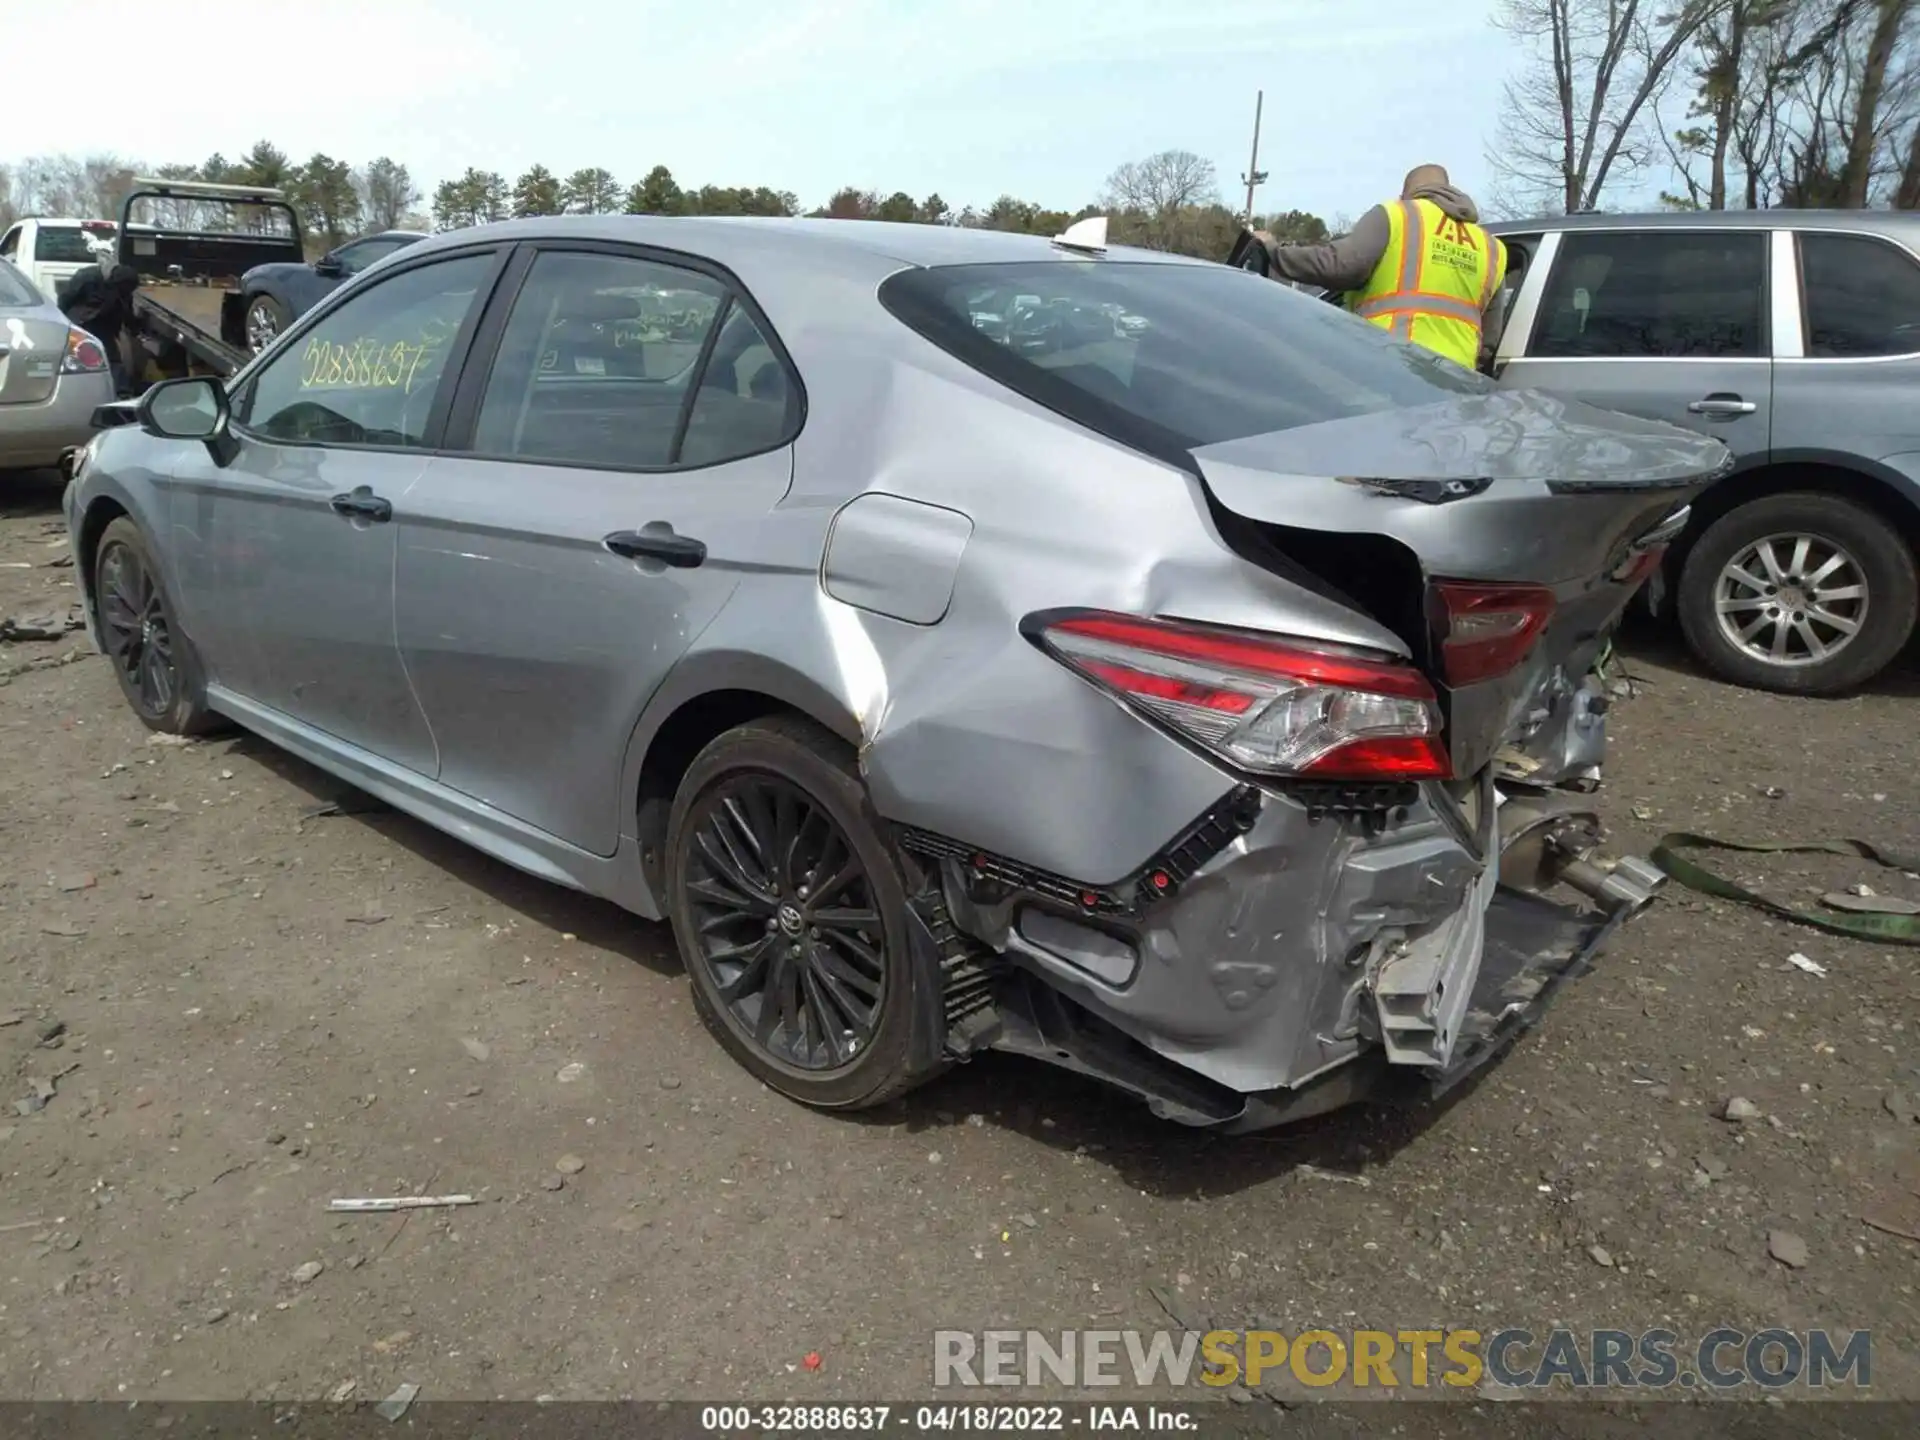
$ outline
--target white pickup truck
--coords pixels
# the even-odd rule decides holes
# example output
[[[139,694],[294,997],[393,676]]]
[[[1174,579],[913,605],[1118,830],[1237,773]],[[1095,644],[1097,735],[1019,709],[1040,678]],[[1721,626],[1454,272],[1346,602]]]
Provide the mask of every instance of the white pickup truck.
[[[95,247],[103,242],[110,247],[117,237],[118,225],[112,220],[32,217],[19,220],[0,239],[0,256],[8,260],[29,279],[50,303],[58,303],[59,288],[77,271],[100,262]]]

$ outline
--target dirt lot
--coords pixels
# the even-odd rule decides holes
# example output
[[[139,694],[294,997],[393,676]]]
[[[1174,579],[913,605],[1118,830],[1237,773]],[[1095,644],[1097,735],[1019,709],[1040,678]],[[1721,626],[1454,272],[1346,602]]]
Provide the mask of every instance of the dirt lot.
[[[1163,1326],[1169,1323],[1419,1326],[1872,1327],[1874,1390],[1920,1399],[1920,1244],[1874,1229],[1920,1149],[1920,952],[1842,940],[1678,893],[1660,903],[1489,1079],[1438,1114],[1347,1114],[1283,1135],[1226,1141],[1188,1134],[1053,1071],[993,1056],[869,1120],[822,1118],[760,1090],[726,1059],[697,1023],[665,929],[513,873],[390,811],[315,815],[339,787],[245,737],[176,748],[150,742],[97,657],[20,669],[86,648],[76,635],[0,646],[0,1070],[0,1396],[133,1398],[382,1396],[409,1380],[428,1398],[925,1395],[934,1328]],[[1654,638],[1628,660],[1642,684],[1618,703],[1607,812],[1621,834],[1642,847],[1667,827],[1775,839],[1860,835],[1920,850],[1920,747],[1911,670],[1862,698],[1824,704],[1748,695],[1699,679]],[[53,481],[0,476],[0,616],[64,608],[72,596]],[[1824,858],[1735,866],[1791,896],[1860,882],[1920,898],[1920,878]],[[404,1217],[327,1215],[330,1197],[470,1191],[484,1204]],[[1746,1124],[1714,1117],[1733,1095],[1759,1109]]]

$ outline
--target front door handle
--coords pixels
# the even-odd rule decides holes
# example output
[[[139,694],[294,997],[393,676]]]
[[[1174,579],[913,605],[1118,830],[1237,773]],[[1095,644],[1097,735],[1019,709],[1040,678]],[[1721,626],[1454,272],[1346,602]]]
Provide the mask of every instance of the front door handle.
[[[667,526],[639,530],[616,531],[603,537],[602,545],[612,553],[634,559],[652,559],[676,568],[691,568],[701,565],[708,554],[704,543],[691,537],[675,534]]]
[[[1690,403],[1687,408],[1691,413],[1718,418],[1730,418],[1754,413],[1757,408],[1756,403],[1745,400],[1736,394],[1721,393],[1708,396]]]
[[[391,521],[393,510],[389,501],[372,493],[370,487],[361,486],[349,492],[333,496],[328,504],[339,515],[379,522]]]

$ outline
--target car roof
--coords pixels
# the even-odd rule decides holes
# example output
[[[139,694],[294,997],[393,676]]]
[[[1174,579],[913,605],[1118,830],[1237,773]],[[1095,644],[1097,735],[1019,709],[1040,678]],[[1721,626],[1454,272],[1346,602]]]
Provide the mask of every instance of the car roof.
[[[1809,229],[1840,230],[1872,234],[1911,234],[1920,230],[1920,215],[1881,211],[1803,209],[1776,209],[1768,210],[1674,211],[1639,213],[1585,213],[1544,216],[1526,220],[1491,222],[1484,227],[1493,234],[1522,234],[1544,230],[1693,229]]]
[[[598,239],[685,249],[726,262],[732,257],[764,259],[777,252],[790,258],[809,249],[878,258],[909,266],[1038,262],[1079,258],[1082,253],[1054,245],[1049,237],[949,225],[809,218],[711,216],[601,215],[534,217],[445,232],[430,239],[433,249],[491,239]],[[1165,252],[1111,246],[1103,253],[1106,260],[1190,265],[1218,263]]]

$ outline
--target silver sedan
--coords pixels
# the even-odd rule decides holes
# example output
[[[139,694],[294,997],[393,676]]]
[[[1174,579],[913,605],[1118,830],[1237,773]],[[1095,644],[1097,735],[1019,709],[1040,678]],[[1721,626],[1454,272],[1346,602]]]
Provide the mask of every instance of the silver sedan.
[[[1595,807],[1607,697],[1590,672],[1614,622],[1727,454],[1717,440],[1490,383],[1295,292],[1230,267],[1105,246],[1097,226],[1047,238],[873,222],[573,217],[465,229],[412,245],[333,294],[227,384],[197,378],[158,385],[84,454],[66,508],[93,630],[145,724],[178,733],[234,722],[512,865],[670,923],[701,1013],[722,1045],[770,1087],[822,1108],[872,1106],[983,1050],[1013,1051],[1101,1078],[1184,1124],[1267,1126],[1385,1089],[1444,1090],[1496,1054],[1654,893],[1657,873],[1602,851]]]
[[[0,469],[52,466],[70,449],[91,439],[94,409],[115,399],[115,393],[106,354],[98,339],[75,327],[13,264],[0,259]]]

